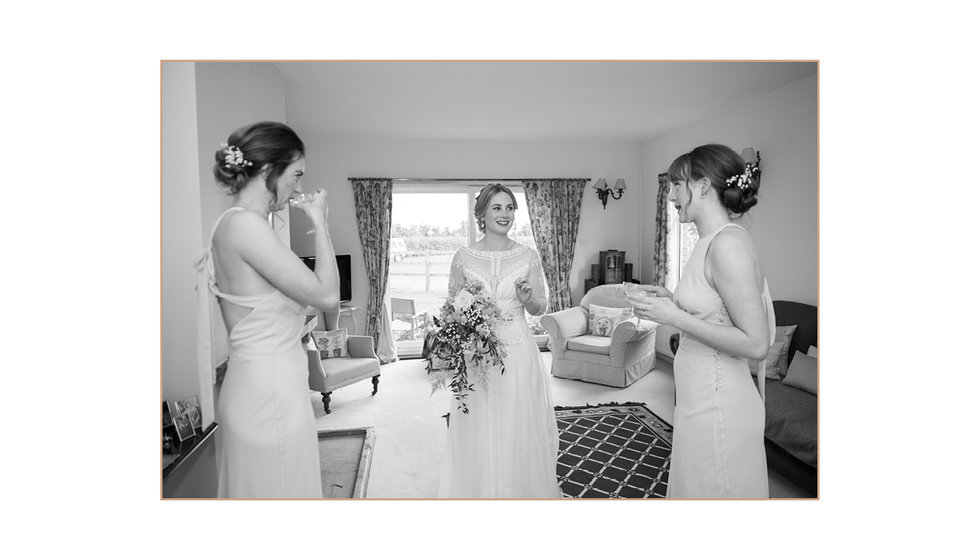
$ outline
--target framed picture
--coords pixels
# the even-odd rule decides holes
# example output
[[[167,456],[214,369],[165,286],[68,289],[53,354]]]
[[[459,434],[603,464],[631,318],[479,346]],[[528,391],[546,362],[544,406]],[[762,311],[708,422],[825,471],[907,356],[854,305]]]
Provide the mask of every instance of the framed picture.
[[[173,417],[174,423],[179,441],[182,442],[194,437],[195,433],[190,420],[187,415],[182,415]]]
[[[166,405],[167,412],[171,419],[171,423],[177,417],[182,415],[182,412],[178,405],[178,401],[166,401],[165,405]]]
[[[166,428],[167,427],[172,425],[173,423],[172,417],[169,405],[165,400],[162,404],[162,427]]]
[[[199,402],[197,396],[193,396],[188,398],[178,401],[178,406],[182,414],[188,417],[193,428],[198,429],[202,429],[202,420]]]
[[[164,454],[176,454],[178,451],[175,439],[176,439],[175,428],[173,424],[172,424],[162,430],[162,450]]]

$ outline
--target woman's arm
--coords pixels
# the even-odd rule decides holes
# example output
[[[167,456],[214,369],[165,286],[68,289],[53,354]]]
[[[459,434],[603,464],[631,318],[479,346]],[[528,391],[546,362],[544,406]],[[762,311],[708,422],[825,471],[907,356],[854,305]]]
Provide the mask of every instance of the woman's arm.
[[[531,261],[529,269],[528,284],[531,290],[531,295],[529,300],[524,302],[524,306],[528,313],[536,316],[543,315],[547,308],[548,304],[548,298],[540,258],[537,252],[532,250]]]
[[[312,271],[284,244],[261,217],[251,212],[238,212],[228,224],[228,237],[243,260],[270,284],[287,296],[304,306],[309,306],[325,312],[339,307],[339,279],[334,252],[329,238],[325,210],[323,214],[317,213],[318,218],[313,218],[315,240],[316,270]]]
[[[713,324],[698,318],[680,309],[671,299],[666,297],[630,299],[639,316],[670,325],[722,352],[754,360],[764,360],[769,350],[769,337],[767,319],[757,279],[757,260],[748,239],[720,233],[712,242],[706,258],[706,278],[710,267],[711,274],[708,279],[719,293],[732,321],[733,326]]]

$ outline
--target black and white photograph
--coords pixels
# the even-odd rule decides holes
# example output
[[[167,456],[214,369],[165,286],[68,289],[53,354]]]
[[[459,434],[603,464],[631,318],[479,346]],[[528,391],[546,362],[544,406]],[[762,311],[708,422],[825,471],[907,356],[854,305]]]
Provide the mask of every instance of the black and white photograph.
[[[185,415],[181,415],[173,418],[174,425],[179,441],[183,442],[195,437],[195,432],[189,417]]]
[[[165,428],[173,425],[173,416],[171,412],[170,404],[165,401],[162,404],[162,427]]]
[[[176,407],[179,415],[187,416],[193,428],[198,429],[202,429],[202,421],[199,401],[197,396],[192,396],[176,401]]]
[[[869,555],[955,558],[970,549],[971,517],[959,512],[973,500],[972,414],[979,381],[969,373],[978,306],[971,269],[979,193],[973,171],[980,123],[973,74],[978,41],[968,4],[653,2],[292,2],[176,3],[166,8],[132,3],[21,3],[7,13],[4,117],[8,213],[4,227],[6,421],[8,461],[9,549],[56,558],[93,552],[106,559],[173,555],[169,529],[181,519],[181,550],[203,557],[451,555],[469,558],[596,556],[688,557]],[[99,402],[98,415],[99,439],[73,428],[77,405]],[[175,405],[196,395],[200,427]],[[51,345],[55,322],[74,333]],[[39,386],[68,376],[69,388]]]
[[[351,494],[369,499],[705,499],[709,500],[818,499],[818,210],[819,60],[636,61],[162,61],[163,189],[163,398],[196,389],[222,433],[212,461],[183,467],[182,479],[209,479],[210,486],[164,479],[162,498],[324,498],[335,483],[320,474],[348,464]],[[324,452],[326,435],[369,426],[375,441],[352,440],[350,456]],[[219,381],[212,371],[225,362],[228,370]],[[212,325],[189,338],[195,324]]]

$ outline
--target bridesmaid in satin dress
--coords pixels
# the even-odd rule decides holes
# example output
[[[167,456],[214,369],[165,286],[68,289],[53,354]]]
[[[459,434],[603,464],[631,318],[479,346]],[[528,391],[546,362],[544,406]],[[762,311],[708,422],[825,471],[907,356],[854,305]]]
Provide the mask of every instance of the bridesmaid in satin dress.
[[[663,287],[645,286],[646,294],[629,298],[638,316],[678,328],[682,337],[674,362],[677,403],[675,407],[673,441],[667,498],[769,498],[764,436],[765,409],[749,372],[748,361],[765,360],[775,333],[775,321],[769,289],[750,234],[734,221],[756,204],[759,187],[754,169],[729,147],[715,144],[700,146],[674,160],[667,173],[671,186],[670,200],[675,206],[683,223],[694,222],[700,236],[673,294]]]
[[[335,309],[339,306],[339,279],[327,221],[326,191],[303,195],[300,190],[305,167],[304,143],[286,124],[261,122],[237,129],[215,153],[214,177],[232,196],[231,206],[215,221],[210,244],[199,260],[200,270],[206,271],[207,286],[198,286],[217,297],[228,334],[230,356],[217,407],[220,442],[218,453],[219,498],[322,498],[318,442],[308,383],[307,361],[300,342],[306,314]],[[292,202],[312,221],[316,260],[315,271],[311,271],[278,237],[270,224],[270,216]]]

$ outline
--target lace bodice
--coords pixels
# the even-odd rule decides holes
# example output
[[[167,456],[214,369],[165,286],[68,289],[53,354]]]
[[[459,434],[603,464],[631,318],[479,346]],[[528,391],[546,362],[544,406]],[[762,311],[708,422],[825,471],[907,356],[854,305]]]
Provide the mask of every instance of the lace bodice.
[[[466,248],[456,253],[453,259],[450,271],[449,296],[453,298],[465,279],[482,282],[494,296],[501,311],[510,312],[517,316],[523,316],[523,305],[517,297],[515,284],[520,280],[527,280],[532,289],[532,300],[538,304],[539,310],[538,315],[543,314],[547,305],[547,295],[539,257],[536,251],[526,246],[519,244],[509,251],[481,251],[470,248]]]

